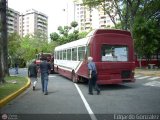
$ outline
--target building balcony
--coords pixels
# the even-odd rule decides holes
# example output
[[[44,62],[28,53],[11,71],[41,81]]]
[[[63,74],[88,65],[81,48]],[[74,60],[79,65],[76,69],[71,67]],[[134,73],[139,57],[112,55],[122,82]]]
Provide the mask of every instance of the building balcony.
[[[85,24],[85,27],[91,27],[91,24]]]
[[[89,27],[85,27],[85,30],[89,30],[93,28],[91,26]]]
[[[40,25],[47,26],[47,22],[45,21],[38,21],[38,23],[36,24]]]
[[[106,28],[106,25],[104,24],[99,26],[101,27],[99,28]]]
[[[44,21],[47,21],[47,17],[39,15],[38,15],[37,19],[40,19]]]
[[[106,21],[100,21],[99,24],[102,25],[106,24]]]

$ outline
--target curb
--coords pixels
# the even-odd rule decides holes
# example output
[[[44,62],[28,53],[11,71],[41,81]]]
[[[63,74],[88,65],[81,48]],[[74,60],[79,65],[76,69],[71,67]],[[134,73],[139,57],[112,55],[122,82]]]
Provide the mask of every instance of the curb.
[[[1,108],[9,102],[15,98],[28,88],[30,86],[31,82],[29,78],[27,78],[28,80],[28,82],[21,88],[15,92],[9,95],[1,100],[0,101],[0,108]]]
[[[147,76],[156,77],[160,77],[160,73],[159,75],[155,74],[153,74],[149,73],[151,74],[147,73],[149,74],[143,73],[137,73],[134,75],[140,75]]]

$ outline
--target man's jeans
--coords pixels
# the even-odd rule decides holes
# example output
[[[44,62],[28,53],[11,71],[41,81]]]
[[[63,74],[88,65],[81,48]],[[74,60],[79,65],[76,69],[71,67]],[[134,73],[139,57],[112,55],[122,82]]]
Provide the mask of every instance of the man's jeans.
[[[42,86],[42,90],[45,94],[46,93],[48,92],[47,86],[48,88],[48,73],[41,73],[41,80]]]

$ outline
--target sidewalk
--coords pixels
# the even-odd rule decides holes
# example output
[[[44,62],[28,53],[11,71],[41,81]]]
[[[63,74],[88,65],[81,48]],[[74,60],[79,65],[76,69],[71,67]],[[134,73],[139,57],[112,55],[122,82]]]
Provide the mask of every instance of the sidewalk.
[[[159,76],[160,78],[160,69],[141,69],[137,68],[135,71],[135,74],[141,74],[147,76]]]

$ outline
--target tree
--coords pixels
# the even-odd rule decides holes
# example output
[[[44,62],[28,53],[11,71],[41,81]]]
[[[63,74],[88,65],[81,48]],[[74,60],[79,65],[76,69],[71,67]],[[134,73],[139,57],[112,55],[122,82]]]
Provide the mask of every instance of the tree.
[[[1,0],[0,3],[0,27],[1,25],[0,32],[1,30],[0,39],[0,83],[4,83],[5,82],[4,78],[7,73],[9,76],[8,63],[8,47],[7,49],[8,45],[7,47],[8,42],[7,37],[7,28],[6,17],[7,5],[7,1],[5,0]]]
[[[88,32],[79,32],[78,36],[78,40],[79,39],[86,37],[86,34],[87,36]]]
[[[8,41],[9,41],[8,46],[8,55],[9,59],[8,63],[9,61],[9,66],[11,66],[12,64],[12,67],[15,62],[16,61],[14,61],[17,55],[17,51],[19,50],[21,41],[21,38],[16,32],[14,33],[9,34]]]
[[[132,31],[132,27],[134,22],[134,19],[137,14],[138,10],[140,9],[140,5],[145,1],[143,0],[135,0],[137,1],[133,0],[83,0],[83,4],[88,6],[90,7],[101,8],[104,12],[104,14],[107,14],[110,18],[113,23],[114,23],[116,29],[117,27],[117,26],[116,18],[117,14],[120,21],[122,29],[128,30],[128,29]]]
[[[74,22],[71,22],[71,26],[66,26],[62,27],[64,26],[60,26],[56,29],[59,31],[59,34],[55,32],[51,33],[50,36],[51,40],[57,44],[55,45],[60,45],[73,41],[83,38],[89,33],[87,32],[78,32],[80,31],[76,30],[77,25],[78,27],[78,23],[76,21],[72,21]]]
[[[54,32],[50,34],[50,36],[51,40],[55,41],[59,41],[57,40],[61,37],[57,34],[59,33]]]
[[[31,35],[28,35],[22,38],[20,45],[20,47],[17,51],[16,54],[21,57],[19,58],[24,60],[24,62],[26,62],[36,58],[36,54],[42,52],[40,51],[52,53],[52,50],[53,52],[55,45],[56,47],[56,43],[55,41],[48,43],[48,41],[42,37],[37,37],[36,33],[35,35],[29,36]]]
[[[71,29],[71,27],[69,26],[63,26],[65,27],[59,26],[58,29],[60,34],[66,36],[67,37],[69,33],[69,32]]]
[[[160,39],[160,31],[159,29],[156,21],[152,19],[148,20],[147,20],[144,18],[140,17],[136,19],[134,27],[134,32],[133,30],[135,41],[135,49],[138,54],[140,58],[144,56],[147,58],[148,62],[151,60],[151,55],[155,54],[157,51],[159,47]]]
[[[159,0],[145,0],[141,6],[139,10],[135,19],[133,30],[133,36],[135,40],[135,48],[136,52],[140,58],[143,56],[145,56],[146,57],[148,62],[151,60],[151,56],[157,54],[157,58],[159,58],[158,55],[160,51],[160,45],[159,47],[160,41],[160,30],[159,17],[158,17],[160,14],[159,15],[160,9],[160,3],[157,1]]]
[[[78,25],[79,24],[75,21],[71,22],[71,27],[75,28],[74,29],[75,31],[75,29]]]

